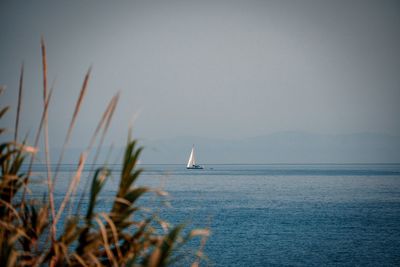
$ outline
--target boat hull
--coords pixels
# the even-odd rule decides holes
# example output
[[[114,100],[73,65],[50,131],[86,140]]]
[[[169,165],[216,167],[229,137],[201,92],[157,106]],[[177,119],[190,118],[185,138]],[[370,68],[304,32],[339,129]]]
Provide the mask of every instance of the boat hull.
[[[203,169],[203,167],[199,166],[194,166],[190,167],[185,167],[188,169]]]

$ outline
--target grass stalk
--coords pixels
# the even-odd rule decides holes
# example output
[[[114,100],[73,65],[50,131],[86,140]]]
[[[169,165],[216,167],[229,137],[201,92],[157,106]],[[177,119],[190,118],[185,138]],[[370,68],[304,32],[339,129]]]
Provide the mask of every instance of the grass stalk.
[[[68,189],[64,198],[59,208],[54,220],[54,224],[56,224],[60,218],[62,213],[63,213],[64,209],[68,202],[70,198],[71,193],[73,192],[74,188],[78,186],[87,157],[87,153],[86,151],[81,154],[79,163],[76,171],[75,174],[71,180]]]
[[[53,91],[53,87],[50,91],[44,106],[44,110],[43,110],[42,114],[36,134],[33,147],[36,148],[38,147],[40,137],[43,127],[46,115],[49,105]],[[31,176],[33,164],[36,156],[36,153],[32,153],[30,159],[29,165],[28,166],[27,175],[24,180],[23,187],[24,187],[22,196],[22,200],[21,203],[25,203],[25,197],[27,189],[27,186],[29,179]]]
[[[74,111],[70,122],[64,142],[62,148],[56,167],[55,172],[53,178],[53,187],[56,182],[57,176],[59,172],[60,166],[62,162],[64,155],[65,151],[70,140],[75,123],[83,101],[85,95],[88,87],[88,83],[90,76],[91,71],[91,67],[90,67],[87,72],[84,79],[79,95],[78,99],[77,99]]]
[[[87,151],[90,151],[94,144],[97,137],[101,130],[102,132],[101,140],[103,140],[106,133],[113,113],[116,107],[119,98],[119,94],[117,94],[111,99],[98,124],[92,136],[88,146]],[[81,205],[82,202],[86,194],[88,185],[89,185],[89,179],[86,179],[85,182],[83,190],[77,206],[77,213],[79,213]],[[99,146],[100,146],[102,145],[102,141],[101,141],[96,152],[95,155],[94,159],[92,163],[92,166],[89,172],[90,176],[93,172],[94,164],[96,163],[98,151],[99,151]]]
[[[22,96],[23,88],[24,70],[24,63],[22,63],[21,66],[19,83],[19,87],[18,100],[16,118],[15,125],[14,140],[16,143],[18,138],[19,122],[22,104]]]
[[[54,190],[52,183],[51,174],[51,163],[49,145],[48,117],[48,110],[47,108],[45,113],[44,111],[44,137],[45,155],[45,159],[47,171],[47,180],[49,197],[49,201],[52,219],[51,236],[52,241],[55,242],[56,236],[56,226],[54,222],[55,216]],[[46,47],[45,42],[43,36],[41,39],[42,63],[43,85],[43,99],[44,105],[46,104],[47,94],[47,62]]]

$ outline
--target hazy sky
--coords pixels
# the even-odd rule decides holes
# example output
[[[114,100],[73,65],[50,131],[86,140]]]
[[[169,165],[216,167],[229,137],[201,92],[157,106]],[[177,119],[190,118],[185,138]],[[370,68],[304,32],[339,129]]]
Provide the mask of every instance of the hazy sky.
[[[280,131],[302,131],[331,134],[365,132],[400,134],[400,1],[319,1],[88,1],[4,1],[0,2],[0,84],[7,85],[8,90],[1,98],[1,105],[16,103],[19,67],[23,59],[26,67],[24,106],[22,116],[23,132],[35,130],[41,112],[40,35],[44,35],[47,44],[50,83],[55,80],[54,100],[50,112],[50,133],[54,142],[63,139],[84,75],[89,66],[93,66],[92,78],[75,134],[74,146],[86,144],[108,100],[120,89],[122,97],[112,125],[110,137],[118,143],[124,143],[130,119],[136,114],[135,131],[137,136],[147,139],[194,135],[208,137],[238,138],[262,135]],[[12,111],[4,122],[10,128],[13,124],[14,116]]]

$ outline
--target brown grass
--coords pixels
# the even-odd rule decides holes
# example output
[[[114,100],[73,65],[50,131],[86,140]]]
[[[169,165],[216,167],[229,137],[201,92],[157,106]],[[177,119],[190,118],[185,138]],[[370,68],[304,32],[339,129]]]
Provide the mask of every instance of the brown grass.
[[[119,93],[112,98],[101,117],[86,149],[81,153],[76,170],[71,177],[69,185],[64,198],[57,208],[54,201],[54,190],[60,168],[88,87],[91,69],[86,74],[80,91],[57,163],[55,174],[51,175],[49,146],[48,123],[49,108],[54,87],[47,91],[47,60],[45,43],[42,37],[41,42],[43,82],[43,110],[32,147],[18,141],[18,132],[22,107],[22,98],[24,78],[24,68],[22,64],[20,77],[14,139],[0,145],[0,261],[3,266],[168,266],[172,261],[175,250],[191,238],[201,238],[199,249],[190,256],[192,266],[198,266],[204,258],[203,253],[204,246],[209,233],[208,229],[196,229],[185,235],[182,233],[183,225],[171,227],[171,224],[159,218],[156,213],[147,211],[137,203],[144,194],[155,193],[161,196],[167,194],[162,191],[135,185],[142,171],[137,165],[142,149],[129,135],[124,154],[118,187],[109,210],[96,210],[97,200],[112,172],[105,166],[91,170],[77,208],[75,212],[66,216],[66,205],[72,207],[74,196],[83,174],[87,158],[97,141],[97,145],[93,162],[97,161],[119,99]],[[29,191],[29,183],[32,177],[32,168],[37,156],[39,140],[43,135],[44,141],[44,154],[47,171],[47,197],[41,200],[26,197]],[[0,108],[0,118],[7,112],[8,107]],[[28,167],[26,173],[21,170],[26,161]],[[80,205],[84,199],[88,201],[87,208]],[[64,227],[57,226],[62,217]],[[0,87],[0,94],[4,90]]]

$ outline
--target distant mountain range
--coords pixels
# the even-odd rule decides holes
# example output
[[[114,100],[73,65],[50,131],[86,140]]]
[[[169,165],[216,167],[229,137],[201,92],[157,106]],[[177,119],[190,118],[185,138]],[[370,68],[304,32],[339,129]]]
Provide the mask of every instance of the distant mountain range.
[[[148,164],[185,164],[188,158],[193,143],[196,149],[196,155],[198,163],[203,164],[242,163],[250,164],[267,163],[400,163],[400,136],[394,136],[383,134],[365,133],[330,135],[299,132],[280,132],[263,136],[241,139],[226,139],[195,137],[179,137],[160,140],[145,140],[139,142],[145,148],[142,154],[141,163]],[[69,149],[66,154],[65,163],[72,163],[77,161],[78,149]],[[114,160],[117,154],[122,154],[123,148],[116,148],[113,153]],[[105,148],[103,154],[107,153]]]
[[[273,134],[243,139],[230,140],[195,137],[184,137],[146,142],[142,158],[142,163],[186,163],[192,144],[196,146],[196,155],[199,163],[317,163],[400,163],[400,136],[393,136],[382,134],[363,133],[342,135],[328,135],[299,132],[281,132]]]

